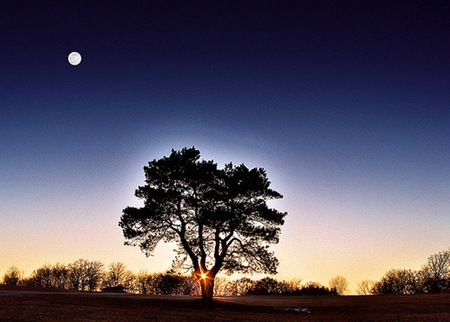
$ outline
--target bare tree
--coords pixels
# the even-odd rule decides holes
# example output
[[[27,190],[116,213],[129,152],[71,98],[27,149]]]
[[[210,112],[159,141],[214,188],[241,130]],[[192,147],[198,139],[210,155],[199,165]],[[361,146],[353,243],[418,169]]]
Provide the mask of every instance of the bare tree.
[[[333,278],[329,281],[329,285],[330,289],[335,289],[337,294],[339,295],[343,295],[347,293],[348,291],[348,282],[346,278],[338,275],[339,276],[337,276]]]
[[[431,293],[437,293],[448,292],[450,289],[450,248],[449,250],[440,252],[429,256],[427,268],[428,276],[424,284],[424,292]]]
[[[154,294],[153,292],[154,288],[153,284],[153,279],[152,275],[147,272],[148,271],[140,270],[136,276],[136,293],[141,294]]]
[[[129,270],[127,268],[125,264],[120,262],[114,262],[109,265],[108,270],[105,275],[103,281],[103,287],[113,287],[121,285],[128,289],[132,288],[134,284],[135,277],[133,273]]]
[[[214,296],[228,296],[233,294],[233,287],[231,282],[227,279],[223,277],[216,277],[214,287]]]
[[[68,265],[69,273],[69,277],[72,287],[73,288],[79,290],[96,290],[100,285],[103,275],[103,269],[104,265],[98,261],[89,261],[84,259],[80,259]]]
[[[430,284],[431,277],[430,279],[430,273],[428,265],[424,265],[420,270],[414,272],[415,274],[415,289],[416,289],[415,293],[428,293],[430,292],[429,288]]]
[[[104,274],[104,264],[98,261],[89,261],[91,262],[87,262],[86,270],[87,284],[87,289],[91,291],[98,290],[101,284]]]
[[[372,289],[375,284],[375,281],[369,280],[361,280],[363,281],[359,282],[357,287],[356,292],[359,295],[373,295]]]
[[[298,291],[301,289],[301,285],[302,281],[300,278],[293,278],[295,279],[288,280],[286,283],[289,289],[288,293],[293,293]]]
[[[47,264],[44,264],[44,265],[33,271],[30,278],[31,283],[36,287],[41,287],[48,288],[53,287],[52,279],[53,279],[52,273],[52,269],[51,265]]]
[[[445,279],[449,277],[450,263],[450,248],[449,250],[440,252],[436,254],[430,255],[428,258],[428,264],[429,272],[432,278],[436,280]]]
[[[56,263],[52,268],[53,283],[53,287],[57,288],[66,289],[69,287],[69,270],[66,265],[60,263]]]
[[[85,287],[87,283],[86,280],[86,275],[85,264],[86,260],[82,259],[80,259],[68,265],[69,273],[70,288],[78,290],[85,290]]]

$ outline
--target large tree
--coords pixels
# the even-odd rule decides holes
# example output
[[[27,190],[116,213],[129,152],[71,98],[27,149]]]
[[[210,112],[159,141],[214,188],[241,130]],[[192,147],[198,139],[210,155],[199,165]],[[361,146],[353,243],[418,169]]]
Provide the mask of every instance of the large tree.
[[[176,261],[183,264],[188,263],[201,285],[203,300],[212,300],[215,276],[221,270],[227,273],[239,272],[246,273],[253,272],[275,274],[279,262],[270,250],[269,245],[279,242],[280,227],[284,222],[285,214],[267,206],[267,200],[283,198],[281,194],[269,188],[270,184],[264,169],[260,168],[249,169],[243,164],[237,166],[230,163],[225,165],[224,169],[219,169],[214,161],[200,160],[200,151],[194,148],[185,148],[180,151],[173,150],[169,157],[151,161],[144,168],[146,185],[138,187],[134,195],[144,201],[143,207],[126,207],[119,223],[127,240],[126,245],[139,246],[147,256],[151,255],[159,241],[176,242],[178,246]]]

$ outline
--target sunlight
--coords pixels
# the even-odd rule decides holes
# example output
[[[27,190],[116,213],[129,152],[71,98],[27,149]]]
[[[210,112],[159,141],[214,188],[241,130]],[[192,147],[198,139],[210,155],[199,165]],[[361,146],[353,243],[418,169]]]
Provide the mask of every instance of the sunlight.
[[[208,275],[208,271],[203,271],[200,267],[200,273],[198,274],[196,274],[199,280],[201,279],[202,280],[210,279],[210,277]]]

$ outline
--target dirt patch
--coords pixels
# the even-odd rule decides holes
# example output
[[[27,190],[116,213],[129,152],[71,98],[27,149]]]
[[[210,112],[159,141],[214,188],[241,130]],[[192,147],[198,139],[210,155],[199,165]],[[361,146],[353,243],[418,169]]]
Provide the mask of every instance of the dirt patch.
[[[191,321],[338,321],[450,321],[450,294],[398,296],[349,296],[345,297],[329,296],[254,296],[217,298],[212,305],[205,305],[197,298],[181,296],[147,296],[127,294],[113,294],[74,292],[62,292],[55,290],[46,293],[39,289],[0,289],[0,320],[7,321]]]

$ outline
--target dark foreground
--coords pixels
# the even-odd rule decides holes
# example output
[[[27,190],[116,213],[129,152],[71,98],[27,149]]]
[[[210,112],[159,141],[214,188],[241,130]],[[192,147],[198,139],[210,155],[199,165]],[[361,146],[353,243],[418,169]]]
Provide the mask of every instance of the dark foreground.
[[[314,297],[304,296],[254,296],[217,298],[212,305],[205,305],[197,299],[190,297],[152,296],[74,292],[44,292],[40,290],[0,287],[0,321],[7,321],[191,321],[338,321],[450,321],[450,294],[432,295],[388,296],[350,296],[344,297],[318,296]]]

